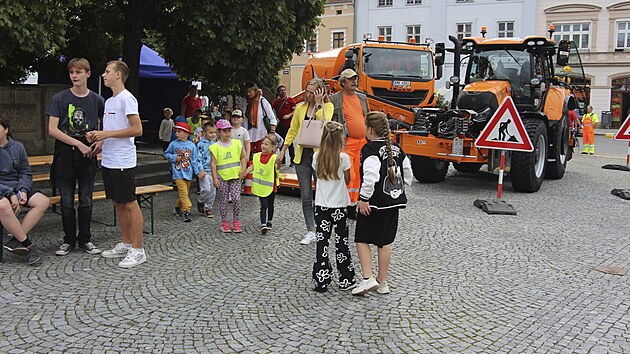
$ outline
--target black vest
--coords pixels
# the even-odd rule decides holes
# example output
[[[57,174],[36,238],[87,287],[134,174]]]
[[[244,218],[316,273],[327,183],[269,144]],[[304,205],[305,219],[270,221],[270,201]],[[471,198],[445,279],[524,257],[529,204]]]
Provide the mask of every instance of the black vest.
[[[392,183],[388,176],[388,158],[386,144],[384,140],[373,140],[364,145],[361,151],[361,176],[363,176],[364,161],[371,156],[377,156],[381,163],[379,173],[379,178],[374,187],[374,191],[369,201],[370,206],[378,209],[405,208],[407,200],[404,188],[404,181],[402,165],[406,155],[400,146],[394,142],[391,143],[393,159],[395,164],[394,167],[397,178],[397,183]]]

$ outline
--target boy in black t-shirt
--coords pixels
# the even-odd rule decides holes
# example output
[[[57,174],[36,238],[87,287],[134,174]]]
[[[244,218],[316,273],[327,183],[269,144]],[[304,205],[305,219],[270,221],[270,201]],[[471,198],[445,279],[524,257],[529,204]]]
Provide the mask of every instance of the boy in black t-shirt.
[[[76,247],[77,241],[79,247],[89,254],[97,254],[101,252],[91,241],[91,234],[90,227],[92,211],[92,196],[96,171],[96,158],[99,151],[95,150],[96,144],[87,143],[86,132],[99,129],[104,109],[104,99],[87,88],[87,80],[91,74],[89,62],[83,58],[73,58],[68,64],[69,76],[73,86],[54,95],[49,105],[46,113],[49,117],[49,134],[55,141],[53,165],[51,169],[51,176],[59,191],[61,198],[61,208],[64,239],[56,254],[60,256],[65,256]],[[78,215],[78,236],[77,233],[77,213],[74,207],[74,195],[77,182],[79,198]]]

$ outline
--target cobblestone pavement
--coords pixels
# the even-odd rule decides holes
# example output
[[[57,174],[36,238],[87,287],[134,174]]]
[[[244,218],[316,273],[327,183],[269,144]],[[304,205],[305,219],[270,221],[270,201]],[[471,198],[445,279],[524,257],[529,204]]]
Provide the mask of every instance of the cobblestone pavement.
[[[278,196],[274,229],[264,237],[258,233],[258,200],[244,196],[243,235],[219,233],[219,220],[196,216],[191,224],[180,221],[173,214],[174,191],[156,196],[156,234],[144,236],[148,262],[132,270],[119,269],[114,261],[76,251],[62,258],[53,254],[62,240],[61,217],[49,212],[32,236],[45,255],[40,266],[28,267],[22,258],[9,254],[0,266],[0,352],[249,352],[253,353],[422,352],[552,352],[630,353],[630,276],[607,275],[593,269],[606,264],[630,270],[630,242],[626,228],[630,202],[610,195],[611,188],[630,188],[630,173],[600,169],[604,163],[623,163],[601,157],[578,155],[571,161],[564,180],[546,180],[538,194],[519,194],[506,187],[504,198],[518,208],[518,216],[489,216],[472,206],[474,200],[495,198],[497,177],[486,173],[474,176],[452,171],[444,183],[426,185],[415,183],[409,190],[409,208],[402,212],[389,279],[391,295],[370,294],[357,298],[334,287],[326,294],[315,293],[309,280],[316,245],[301,246],[299,242],[305,230],[298,197]],[[119,239],[117,227],[93,224],[94,242],[101,248],[112,247]],[[107,202],[96,202],[94,219],[111,223],[112,209]]]

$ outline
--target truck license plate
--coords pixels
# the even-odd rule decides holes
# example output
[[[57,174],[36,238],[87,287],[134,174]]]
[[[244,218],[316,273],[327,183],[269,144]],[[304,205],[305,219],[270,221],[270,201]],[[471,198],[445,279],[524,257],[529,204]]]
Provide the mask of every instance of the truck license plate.
[[[463,156],[464,141],[460,138],[456,137],[455,139],[454,137],[452,148],[452,154],[458,156]]]
[[[403,87],[410,86],[410,81],[405,81],[396,80],[392,81],[392,86],[399,87]]]

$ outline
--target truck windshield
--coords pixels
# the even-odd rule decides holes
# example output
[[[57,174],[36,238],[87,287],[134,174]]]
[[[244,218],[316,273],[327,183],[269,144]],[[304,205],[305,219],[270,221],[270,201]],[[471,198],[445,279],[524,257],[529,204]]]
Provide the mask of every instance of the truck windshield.
[[[490,80],[508,80],[514,84],[524,82],[528,82],[531,76],[530,53],[523,51],[502,49],[477,52],[474,53],[470,60],[468,82],[472,82]]]
[[[430,51],[385,48],[367,47],[363,51],[363,70],[366,75],[376,78],[403,78],[411,81],[418,80],[429,80],[433,79],[433,66],[432,55]]]

